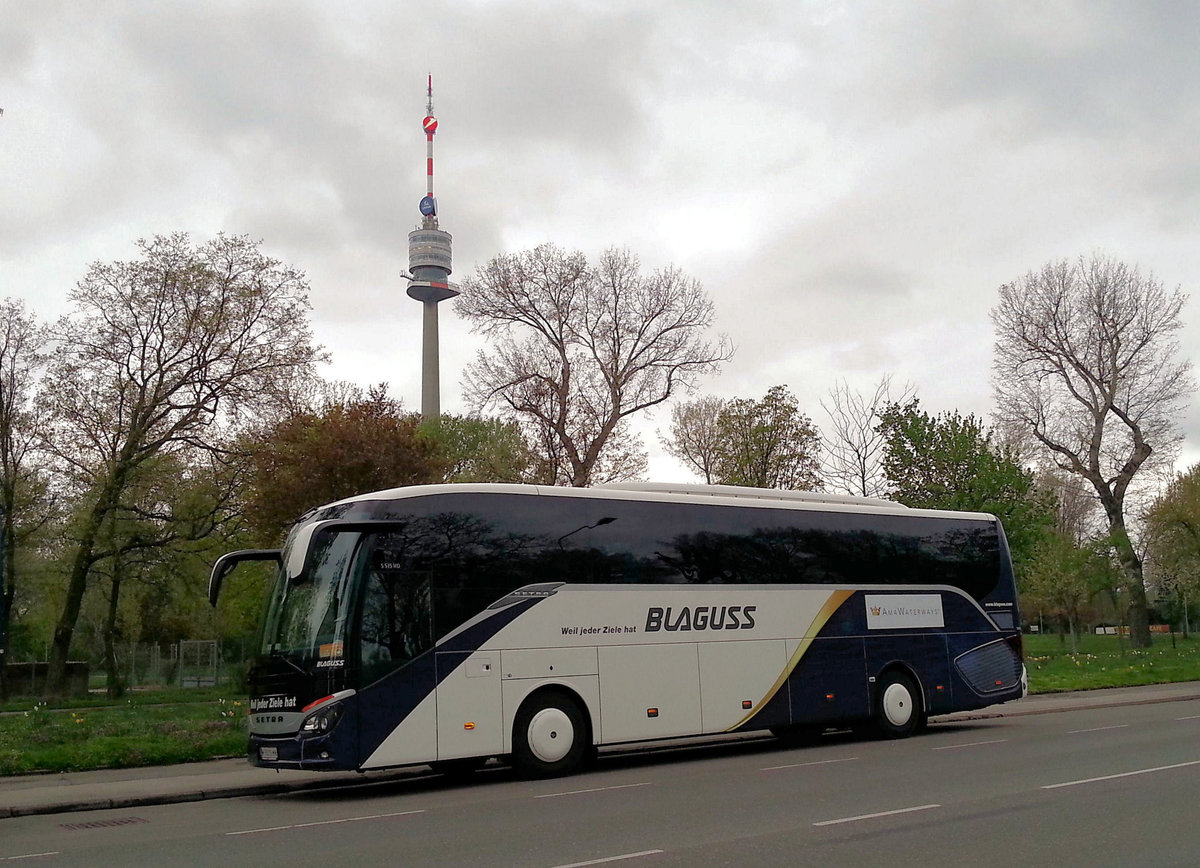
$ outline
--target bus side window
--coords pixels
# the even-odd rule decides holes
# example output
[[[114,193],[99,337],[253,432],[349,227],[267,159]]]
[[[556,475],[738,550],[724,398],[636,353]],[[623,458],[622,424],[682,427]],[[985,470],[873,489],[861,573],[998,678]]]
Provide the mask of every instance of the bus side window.
[[[365,686],[409,662],[432,645],[430,584],[427,578],[404,571],[369,568],[367,574],[363,598],[359,640],[359,656],[362,673],[361,683]]]

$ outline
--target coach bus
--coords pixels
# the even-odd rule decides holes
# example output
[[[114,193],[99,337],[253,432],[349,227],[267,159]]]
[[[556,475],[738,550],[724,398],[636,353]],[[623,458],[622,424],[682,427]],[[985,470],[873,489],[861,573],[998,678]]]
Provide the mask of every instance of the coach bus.
[[[238,550],[215,562],[208,594],[215,607],[224,576],[248,559],[278,562],[256,658],[249,673],[250,762],[268,768],[367,770],[414,764],[464,771],[499,756],[533,777],[574,772],[601,746],[762,729],[783,736],[866,722],[887,737],[904,737],[923,727],[929,715],[972,709],[1021,698],[1026,688],[1013,569],[1001,523],[991,515],[909,509],[884,500],[733,487],[631,483],[587,489],[493,484],[414,486],[363,495],[315,509],[295,524],[281,550]]]

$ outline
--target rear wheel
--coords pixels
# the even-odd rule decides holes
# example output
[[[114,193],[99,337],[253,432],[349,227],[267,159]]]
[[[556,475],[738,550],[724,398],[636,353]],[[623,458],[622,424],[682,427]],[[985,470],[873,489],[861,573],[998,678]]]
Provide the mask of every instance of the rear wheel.
[[[574,697],[560,691],[539,693],[526,701],[519,710],[514,723],[512,760],[515,767],[522,773],[531,777],[548,777],[568,774],[580,769],[590,752],[590,739],[586,714]]]
[[[883,736],[889,738],[899,738],[906,737],[918,729],[924,716],[919,693],[915,684],[909,676],[900,671],[889,671],[881,677],[876,694],[875,729]]]

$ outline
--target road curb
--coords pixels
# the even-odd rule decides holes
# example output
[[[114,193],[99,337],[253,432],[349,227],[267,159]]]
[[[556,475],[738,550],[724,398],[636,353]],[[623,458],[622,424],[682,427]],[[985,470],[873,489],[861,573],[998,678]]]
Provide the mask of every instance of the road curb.
[[[0,807],[0,819],[37,815],[132,808],[240,797],[282,795],[299,792],[328,790],[343,787],[355,787],[392,780],[393,776],[356,779],[317,780],[294,783],[279,783],[221,787],[181,792],[155,794],[143,796],[127,796],[108,799],[91,799],[72,802],[60,802],[12,807]]]
[[[1103,700],[1092,702],[1085,702],[1071,707],[1061,706],[1042,708],[1024,708],[1014,707],[1010,709],[997,711],[977,711],[959,712],[931,718],[931,723],[995,719],[1007,717],[1028,716],[1067,712],[1068,711],[1159,704],[1171,702],[1192,701],[1200,699],[1200,694],[1174,696]]]

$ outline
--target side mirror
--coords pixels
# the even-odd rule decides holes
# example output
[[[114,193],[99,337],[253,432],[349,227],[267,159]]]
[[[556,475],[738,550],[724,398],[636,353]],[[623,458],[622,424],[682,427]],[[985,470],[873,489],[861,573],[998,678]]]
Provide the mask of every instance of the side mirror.
[[[254,549],[230,552],[219,557],[214,564],[210,576],[208,596],[211,605],[215,608],[223,580],[230,573],[241,563],[247,561],[274,561],[282,565],[282,553],[280,549]]]

